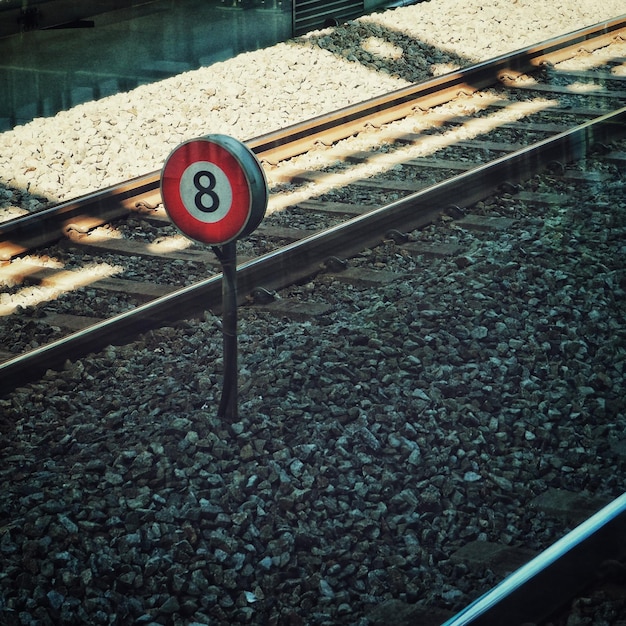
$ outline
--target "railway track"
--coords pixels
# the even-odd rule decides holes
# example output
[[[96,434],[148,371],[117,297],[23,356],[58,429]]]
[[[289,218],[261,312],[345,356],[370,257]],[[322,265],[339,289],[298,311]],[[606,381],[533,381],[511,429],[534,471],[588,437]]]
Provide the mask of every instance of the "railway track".
[[[582,591],[582,598],[589,598],[597,588],[614,586],[620,587],[624,577],[622,564],[626,556],[621,547],[626,528],[626,494],[605,506],[543,552],[515,571],[503,581],[452,618],[445,622],[444,626],[495,626],[510,621],[514,623],[560,624],[572,623],[567,618],[573,614],[570,607],[564,606],[564,600],[571,600],[576,597],[572,590]],[[622,618],[624,593],[618,594],[618,608],[612,618],[618,620]]]
[[[368,117],[363,132],[333,130],[332,138],[316,135],[316,149],[286,148],[289,131],[251,143],[265,165],[273,201],[262,229],[240,245],[239,287],[247,329],[263,316],[276,319],[277,337],[245,338],[251,371],[266,357],[290,363],[290,380],[277,382],[267,371],[258,381],[248,371],[244,383],[253,396],[238,424],[222,424],[207,413],[207,386],[216,384],[215,371],[201,371],[216,353],[188,340],[185,322],[166,337],[157,327],[220,305],[221,281],[212,252],[183,246],[159,205],[157,174],[4,226],[1,247],[18,292],[20,271],[34,285],[74,278],[68,268],[127,265],[124,275],[87,280],[86,292],[106,284],[114,307],[125,309],[108,319],[81,319],[68,285],[68,307],[20,310],[4,319],[28,320],[27,333],[66,322],[87,327],[2,364],[3,410],[17,412],[28,447],[10,455],[2,474],[16,505],[0,530],[2,552],[12,560],[23,530],[26,574],[12,565],[2,583],[17,575],[19,581],[0,608],[9,619],[24,597],[43,599],[58,618],[66,597],[94,596],[92,576],[127,596],[145,587],[151,599],[133,616],[143,622],[202,609],[215,620],[267,623],[354,623],[373,599],[392,595],[404,598],[369,614],[370,624],[400,623],[503,623],[487,614],[492,598],[454,617],[476,579],[480,592],[572,527],[572,513],[582,511],[578,491],[618,490],[619,477],[597,479],[582,465],[583,447],[599,440],[597,456],[621,453],[620,401],[593,389],[611,389],[611,374],[599,370],[584,381],[572,377],[571,405],[533,393],[568,375],[557,357],[563,352],[570,367],[586,359],[583,342],[567,331],[579,321],[569,309],[592,320],[608,337],[613,330],[598,306],[577,300],[593,282],[580,258],[580,292],[558,289],[566,273],[547,267],[555,294],[524,292],[549,257],[577,258],[585,229],[570,227],[578,219],[589,232],[583,250],[615,243],[623,229],[619,212],[594,213],[586,204],[603,205],[603,187],[619,187],[624,166],[623,45],[617,40],[593,69],[571,69],[580,58],[563,39],[522,54],[539,64],[546,49],[570,48],[534,74],[518,59],[486,64],[470,79],[455,75],[445,97],[433,92],[430,104],[411,102],[398,121]],[[132,373],[132,347],[108,348],[99,363],[112,377],[89,410],[76,410],[75,381],[99,378],[98,365],[63,362],[100,346],[123,341],[143,332],[144,368],[152,367],[151,353],[196,351],[198,362],[168,373],[131,413],[114,393]],[[336,354],[316,351],[315,322],[343,298],[363,315],[364,328],[338,325]],[[526,317],[490,319],[496,298],[546,310],[531,346],[518,339]],[[573,498],[566,517],[555,512],[554,501],[531,503],[514,492],[513,477],[543,493],[556,483]],[[498,418],[505,399],[490,388],[510,390],[497,376],[515,378],[521,394],[546,422],[535,427],[514,401],[507,418]],[[614,258],[601,266],[604,305],[614,305],[624,287],[623,271]],[[72,564],[82,545],[77,528],[90,542],[112,533],[111,541],[97,544],[102,562]],[[480,374],[472,348],[461,345],[467,337],[490,343],[489,376]],[[366,403],[331,411],[324,397],[336,400],[346,386],[360,389]],[[367,300],[374,288],[387,289],[386,328],[366,324],[382,304]],[[410,293],[403,280],[424,269],[432,258],[449,260]],[[145,257],[163,274],[173,263],[190,284],[171,285],[146,271]],[[54,537],[54,557],[47,567],[36,565],[39,531]],[[456,302],[442,292],[472,267],[472,286]],[[399,393],[390,371],[379,371],[385,357],[410,379],[410,395]],[[28,379],[51,367],[64,367],[57,389],[47,390],[57,374],[20,390]],[[378,373],[374,383],[351,369],[345,351]],[[115,561],[117,545],[139,561],[138,548],[152,555],[149,562]],[[290,412],[281,405],[308,381],[310,390]],[[576,427],[576,443],[562,450],[559,443],[588,412],[594,419]],[[287,334],[312,335],[303,349],[282,346]],[[430,596],[433,571],[456,577]],[[63,585],[50,591],[41,580],[51,568]],[[623,500],[607,516],[619,513],[616,537],[623,537]],[[25,416],[30,397],[43,408],[49,395],[50,408]],[[519,600],[504,593],[501,609],[508,615]],[[460,349],[437,365],[438,353],[456,342]],[[157,584],[157,570],[169,559],[167,582]],[[281,324],[289,316],[306,321],[298,329]],[[496,238],[504,246],[491,256],[483,252]],[[535,564],[513,575],[513,590]],[[195,599],[204,575],[214,583]],[[612,41],[618,26],[597,28]],[[49,448],[51,457],[42,465],[36,451]],[[551,610],[556,594],[531,616]],[[331,518],[341,519],[350,531],[334,529]],[[334,293],[341,284],[354,285],[354,292]],[[592,36],[577,34],[575,49]],[[562,568],[579,569],[576,556]],[[247,588],[229,579],[231,568]],[[298,610],[286,606],[294,593]],[[386,109],[369,102],[363,110]],[[328,118],[312,126],[334,125]]]
[[[346,257],[381,241],[390,230],[408,231],[435,221],[450,204],[467,207],[491,194],[503,180],[513,185],[552,161],[567,163],[595,144],[607,142],[620,134],[623,124],[624,76],[614,70],[622,65],[624,21],[614,20],[412,87],[247,142],[265,166],[272,194],[266,222],[243,247],[238,275],[242,303],[257,289],[274,290],[312,275],[332,256]],[[87,352],[177,317],[179,311],[219,310],[220,281],[217,260],[205,249],[176,250],[187,245],[174,235],[160,202],[159,171],[109,189],[0,225],[0,248],[3,282],[10,287],[1,310],[9,328],[5,333],[4,361],[0,366],[3,390]],[[67,311],[51,312],[19,304],[19,294],[35,288],[58,294],[80,287],[106,289],[119,304],[111,313]],[[557,62],[612,43],[617,53],[607,56],[604,67],[573,72],[551,69]],[[189,276],[183,284],[163,284],[158,277],[128,278],[134,265],[180,264],[179,276]],[[32,338],[30,346],[11,346],[10,336],[19,337],[10,321],[31,316],[27,333],[49,321],[40,338]],[[119,217],[127,220],[121,237],[102,226]],[[81,253],[57,266],[48,260],[65,255],[68,248]],[[444,103],[455,103],[460,113],[441,112],[436,108]],[[106,254],[113,262],[93,262]],[[342,201],[343,189],[351,191],[348,201]]]

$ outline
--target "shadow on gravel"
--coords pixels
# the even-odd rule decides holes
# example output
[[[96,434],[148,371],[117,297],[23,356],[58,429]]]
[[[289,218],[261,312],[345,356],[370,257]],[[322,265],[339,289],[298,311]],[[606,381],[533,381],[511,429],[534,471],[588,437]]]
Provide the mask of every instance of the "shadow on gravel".
[[[55,202],[55,198],[48,198],[40,194],[34,194],[29,192],[29,190],[8,184],[0,181],[0,224],[19,217],[28,213],[38,211],[46,208]]]
[[[373,71],[381,72],[407,81],[411,83],[420,82],[475,63],[475,61],[418,40],[398,30],[391,29],[371,21],[351,22],[323,31],[318,34],[299,37],[294,39],[294,43],[307,47],[317,47],[330,52],[353,63],[359,63]]]

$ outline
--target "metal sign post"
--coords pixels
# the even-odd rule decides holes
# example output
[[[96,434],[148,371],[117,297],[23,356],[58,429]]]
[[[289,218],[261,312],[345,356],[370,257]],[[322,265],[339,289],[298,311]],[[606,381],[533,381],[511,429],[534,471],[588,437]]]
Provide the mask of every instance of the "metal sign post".
[[[268,200],[268,190],[264,172],[254,153],[241,142],[225,135],[210,135],[206,137],[188,141],[177,147],[166,159],[161,176],[161,192],[165,208],[172,221],[183,234],[196,241],[211,245],[222,266],[222,287],[224,374],[222,395],[217,415],[232,420],[237,419],[237,314],[236,257],[236,241],[252,233],[264,218]]]
[[[217,416],[233,420],[237,418],[237,401],[238,391],[237,380],[238,376],[237,359],[237,296],[236,273],[236,242],[226,243],[222,248],[214,247],[213,249],[222,265],[222,321],[224,369],[223,378],[223,390]]]

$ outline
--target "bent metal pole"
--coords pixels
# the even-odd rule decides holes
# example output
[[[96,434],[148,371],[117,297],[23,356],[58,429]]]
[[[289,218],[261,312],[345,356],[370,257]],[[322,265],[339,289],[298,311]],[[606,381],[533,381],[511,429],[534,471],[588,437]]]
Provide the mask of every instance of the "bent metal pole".
[[[223,345],[223,358],[224,366],[222,395],[218,410],[218,416],[232,421],[238,417],[237,401],[238,391],[237,346],[237,296],[236,273],[236,242],[230,242],[219,248],[213,248],[222,266],[222,323]]]

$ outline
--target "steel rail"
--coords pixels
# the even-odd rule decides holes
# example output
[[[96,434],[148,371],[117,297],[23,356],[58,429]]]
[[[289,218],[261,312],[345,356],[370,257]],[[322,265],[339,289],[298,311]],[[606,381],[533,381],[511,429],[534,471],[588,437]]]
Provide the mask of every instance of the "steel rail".
[[[236,269],[240,302],[256,288],[277,289],[317,273],[325,260],[332,256],[346,257],[379,243],[390,230],[408,231],[424,226],[436,219],[454,202],[462,206],[472,204],[488,196],[505,181],[515,183],[530,176],[552,161],[568,162],[584,156],[593,144],[612,141],[626,134],[626,107],[588,122],[575,128],[480,166],[385,206],[351,219],[339,225],[242,264]],[[221,304],[221,274],[215,276],[162,297],[62,339],[0,364],[0,394],[5,394],[17,386],[40,376],[48,369],[58,369],[69,359],[75,359],[113,343],[122,343],[132,336],[181,318],[200,314],[209,309],[218,312]]]
[[[582,47],[597,48],[607,45],[626,31],[626,15],[572,32],[469,67],[368,100],[249,140],[245,142],[260,159],[271,163],[303,153],[317,141],[333,142],[350,136],[373,121],[381,124],[407,116],[415,109],[424,109],[448,102],[462,92],[469,93],[491,86],[507,76],[530,71],[548,61],[555,62],[570,56]],[[160,200],[160,171],[156,171],[23,217],[19,217],[0,224],[0,261],[6,261],[36,246],[46,245],[62,238],[68,229],[78,220],[89,219],[94,226],[115,218],[127,215],[143,202],[158,204]]]
[[[286,158],[297,154],[296,150],[306,151],[316,141],[340,140],[362,129],[372,119],[378,124],[400,119],[416,109],[433,107],[450,101],[462,93],[470,93],[492,86],[510,74],[516,75],[531,71],[547,62],[555,63],[570,57],[587,43],[594,49],[607,45],[626,29],[626,14],[616,18],[529,46],[445,75],[393,91],[386,95],[340,109],[331,113],[249,141],[252,151],[264,153],[271,150],[270,157]],[[299,140],[305,141],[302,146],[296,145]]]
[[[537,623],[546,618],[594,580],[605,561],[623,559],[626,555],[626,494],[623,494],[527,563],[441,626],[500,626],[507,624]]]

